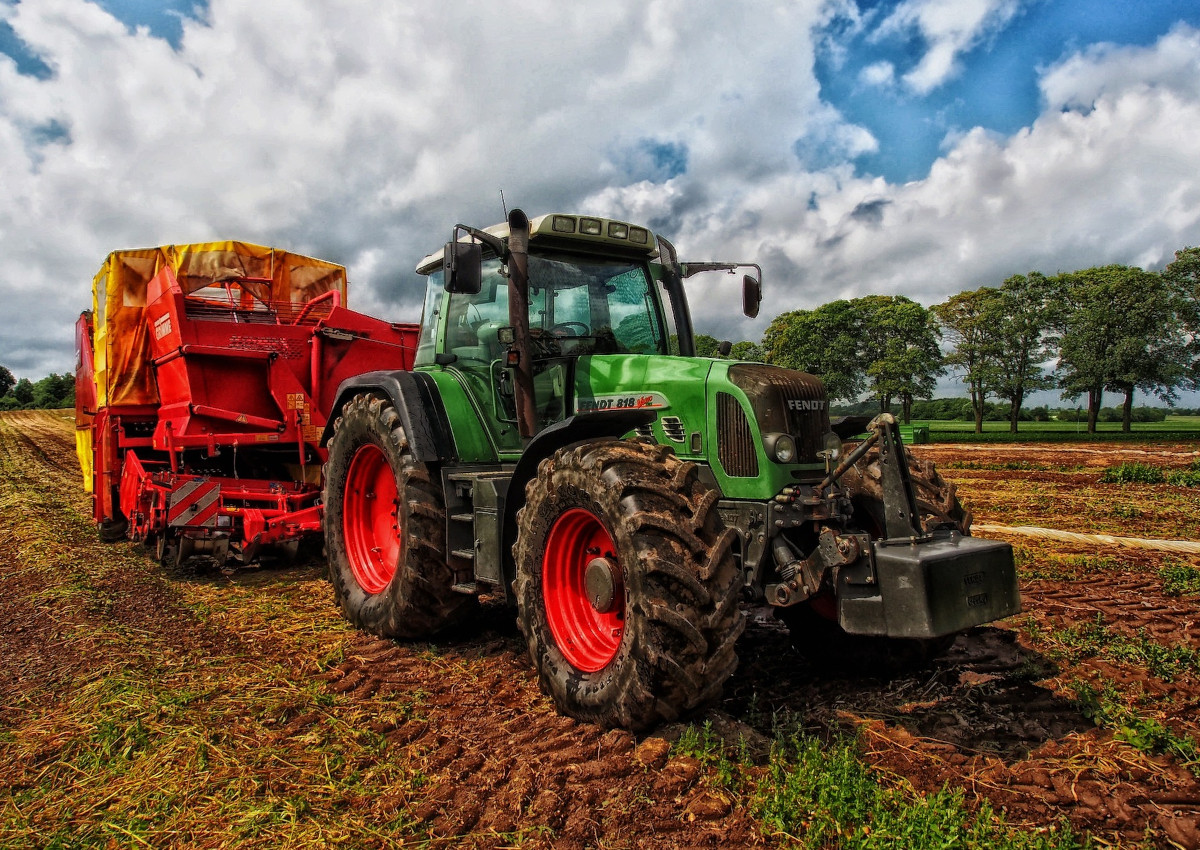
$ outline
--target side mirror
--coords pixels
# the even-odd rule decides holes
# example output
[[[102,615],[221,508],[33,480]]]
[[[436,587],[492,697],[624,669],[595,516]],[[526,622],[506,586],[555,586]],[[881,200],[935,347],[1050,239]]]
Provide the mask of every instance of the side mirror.
[[[445,243],[443,260],[444,286],[448,292],[471,295],[479,293],[481,289],[483,244],[472,242],[456,242]]]
[[[762,298],[762,289],[760,280],[750,275],[743,275],[743,313],[750,318],[757,318]]]

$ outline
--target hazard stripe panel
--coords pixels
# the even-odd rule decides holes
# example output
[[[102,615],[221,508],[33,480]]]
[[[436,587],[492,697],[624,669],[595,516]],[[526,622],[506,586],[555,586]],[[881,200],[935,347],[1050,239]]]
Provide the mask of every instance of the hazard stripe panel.
[[[189,526],[194,527],[215,527],[220,501],[220,483],[204,478],[197,478],[186,482],[172,492],[170,505],[168,511],[168,524],[173,527]]]

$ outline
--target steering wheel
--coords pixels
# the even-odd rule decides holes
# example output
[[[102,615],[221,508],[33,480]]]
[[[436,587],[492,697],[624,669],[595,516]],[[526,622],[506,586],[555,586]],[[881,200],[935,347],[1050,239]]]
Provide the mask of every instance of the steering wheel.
[[[562,337],[572,337],[587,336],[591,334],[591,329],[586,323],[575,321],[568,321],[554,324],[549,330],[552,334]]]
[[[534,359],[545,359],[560,356],[561,352],[557,335],[548,330],[530,327],[530,335],[531,353]]]

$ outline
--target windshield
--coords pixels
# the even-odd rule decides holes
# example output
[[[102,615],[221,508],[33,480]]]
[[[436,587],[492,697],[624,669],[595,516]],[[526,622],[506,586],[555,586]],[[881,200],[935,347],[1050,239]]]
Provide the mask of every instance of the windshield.
[[[529,322],[532,335],[547,344],[535,346],[553,354],[572,355],[591,353],[666,353],[666,337],[645,265],[622,260],[596,259],[551,254],[529,256]],[[499,354],[491,349],[497,345],[496,330],[509,324],[507,279],[501,275],[498,259],[484,260],[482,290],[476,295],[455,294],[450,297],[447,320],[447,350],[474,359],[488,359]]]

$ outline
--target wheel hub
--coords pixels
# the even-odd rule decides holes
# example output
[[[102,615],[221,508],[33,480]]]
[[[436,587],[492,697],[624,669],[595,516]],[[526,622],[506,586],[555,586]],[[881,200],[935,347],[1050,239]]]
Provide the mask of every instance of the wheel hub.
[[[605,614],[614,610],[622,580],[618,566],[606,557],[595,557],[587,564],[584,579],[586,597],[596,613]]]

